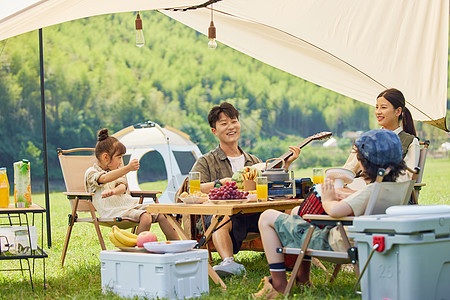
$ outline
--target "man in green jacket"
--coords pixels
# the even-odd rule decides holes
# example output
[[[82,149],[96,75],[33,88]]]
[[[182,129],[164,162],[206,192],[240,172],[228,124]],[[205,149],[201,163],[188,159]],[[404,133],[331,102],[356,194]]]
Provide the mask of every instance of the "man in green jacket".
[[[241,169],[245,166],[250,166],[262,162],[259,158],[244,151],[238,145],[241,126],[239,122],[239,113],[234,106],[226,102],[224,102],[218,106],[214,106],[209,113],[208,118],[212,133],[218,137],[219,141],[219,145],[215,149],[200,157],[193,167],[191,171],[201,173],[201,191],[206,194],[215,187],[218,187],[230,181],[233,173]],[[223,260],[220,264],[213,267],[220,276],[237,275],[245,271],[244,266],[235,262],[233,255],[239,251],[243,241],[249,232],[259,232],[258,226],[258,222],[260,214],[253,214],[237,215],[233,217],[231,222],[229,222],[214,233],[212,237],[216,249]],[[286,170],[294,160],[299,157],[300,148],[292,146],[288,148],[294,154],[285,161]],[[211,216],[206,216],[205,221],[207,228],[210,224]]]

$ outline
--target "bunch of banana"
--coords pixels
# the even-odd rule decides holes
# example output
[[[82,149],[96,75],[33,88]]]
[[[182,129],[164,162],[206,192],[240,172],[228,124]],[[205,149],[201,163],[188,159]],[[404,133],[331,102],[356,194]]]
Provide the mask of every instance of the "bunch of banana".
[[[109,234],[109,238],[112,243],[117,247],[135,247],[137,243],[137,235],[134,234],[125,230],[123,230],[114,225],[112,228],[111,232]]]

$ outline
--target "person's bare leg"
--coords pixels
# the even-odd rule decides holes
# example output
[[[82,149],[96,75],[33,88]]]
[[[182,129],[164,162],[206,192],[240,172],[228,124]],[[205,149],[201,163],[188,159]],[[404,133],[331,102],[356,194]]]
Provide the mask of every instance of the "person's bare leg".
[[[276,249],[282,247],[281,242],[274,228],[274,224],[278,216],[283,213],[275,210],[267,210],[261,214],[258,225],[260,230],[261,237],[267,261],[269,264],[284,263],[284,254],[276,252]],[[271,271],[272,281],[272,286],[279,292],[284,292],[287,284],[286,271]]]
[[[246,272],[244,266],[234,261],[233,252],[233,244],[232,239],[230,235],[232,228],[232,223],[228,222],[222,227],[214,233],[212,237],[214,245],[217,250],[223,261],[219,264],[213,267],[213,268],[217,273],[220,277],[234,275],[239,275]],[[226,216],[219,224],[219,226],[225,222],[230,218]]]
[[[301,264],[298,272],[296,275],[296,282],[307,286],[311,284],[310,279],[310,275],[311,261],[303,260]]]
[[[146,213],[142,213],[140,216],[139,223],[136,233],[137,234],[138,234],[144,231],[149,231],[151,227],[152,221],[152,217],[150,214]]]
[[[214,245],[222,260],[228,257],[233,257],[233,246],[232,241],[230,235],[230,233],[232,229],[232,225],[231,221],[230,221],[214,233],[213,232],[212,238]],[[228,215],[222,220],[221,224],[222,223],[229,219]]]
[[[180,240],[180,238],[176,231],[169,222],[166,217],[162,214],[158,214],[157,221],[158,222],[161,229],[165,235],[168,241],[169,240]]]

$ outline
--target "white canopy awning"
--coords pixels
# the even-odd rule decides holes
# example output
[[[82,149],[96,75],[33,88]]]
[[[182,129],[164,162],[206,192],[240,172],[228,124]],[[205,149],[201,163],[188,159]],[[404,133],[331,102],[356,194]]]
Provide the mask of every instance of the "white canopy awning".
[[[92,16],[114,13],[162,9],[174,7],[187,7],[205,2],[201,0],[97,0],[0,0],[0,40],[1,40],[27,32],[65,22]]]
[[[222,0],[214,3],[214,20],[217,31],[217,40],[263,62],[324,87],[365,103],[373,105],[378,94],[386,88],[394,87],[399,89],[405,94],[407,105],[415,119],[446,130],[448,40],[449,28],[449,0],[382,0],[372,1],[350,0],[288,0],[280,1],[258,0]],[[32,30],[80,18],[109,13],[158,9],[167,15],[207,35],[210,18],[210,7],[180,11],[170,11],[163,8],[180,8],[198,5],[206,1],[184,0],[130,0],[126,1],[102,0],[93,1],[85,0],[18,0],[14,1],[0,0],[0,40]]]

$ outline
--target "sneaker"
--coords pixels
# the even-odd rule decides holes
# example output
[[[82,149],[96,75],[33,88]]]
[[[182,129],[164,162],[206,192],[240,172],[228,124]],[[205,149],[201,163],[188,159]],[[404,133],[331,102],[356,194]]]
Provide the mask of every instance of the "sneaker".
[[[225,258],[220,264],[213,267],[213,268],[220,277],[224,277],[234,275],[239,275],[246,272],[244,266],[235,262],[234,259],[230,258]]]
[[[270,277],[266,276],[261,281],[260,287],[264,281],[264,285],[262,289],[258,292],[252,295],[254,299],[275,299],[282,294],[275,290],[272,285]]]

